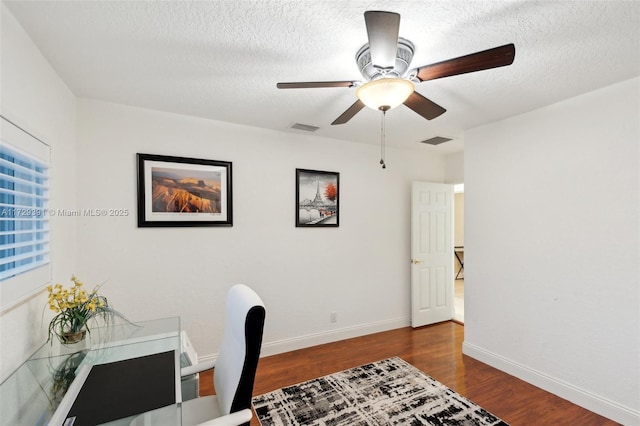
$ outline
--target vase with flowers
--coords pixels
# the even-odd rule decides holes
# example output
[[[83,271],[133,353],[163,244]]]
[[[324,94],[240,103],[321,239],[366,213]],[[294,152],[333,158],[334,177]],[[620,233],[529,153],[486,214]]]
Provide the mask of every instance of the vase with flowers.
[[[48,341],[52,340],[53,336],[57,336],[61,343],[66,344],[76,343],[82,340],[90,329],[88,324],[91,319],[100,318],[106,323],[111,323],[115,317],[125,318],[110,306],[106,297],[98,293],[100,286],[88,293],[84,288],[84,284],[73,275],[71,281],[73,285],[67,288],[60,284],[51,285],[47,287],[49,308],[56,313],[49,324],[48,333]]]

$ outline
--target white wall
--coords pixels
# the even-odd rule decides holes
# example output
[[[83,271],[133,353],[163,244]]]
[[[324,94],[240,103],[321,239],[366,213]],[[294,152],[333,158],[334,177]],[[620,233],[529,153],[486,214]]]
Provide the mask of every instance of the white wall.
[[[0,7],[1,29],[1,114],[19,126],[28,131],[52,147],[51,182],[51,207],[56,208],[75,208],[75,126],[76,112],[75,97],[52,69],[3,3]],[[0,381],[25,360],[44,341],[49,316],[48,312],[42,313],[47,297],[42,292],[0,313],[0,356],[1,362]],[[53,217],[51,221],[51,255],[53,276],[65,281],[75,269],[75,222],[63,221]]]
[[[411,180],[444,181],[444,159],[440,156],[414,151],[387,149],[387,169],[380,169],[377,146],[313,137],[305,134],[270,131],[83,99],[78,107],[78,207],[130,209],[130,217],[80,218],[78,230],[78,275],[87,282],[109,281],[103,289],[117,308],[136,320],[179,315],[201,357],[213,356],[221,339],[225,292],[232,284],[242,282],[254,287],[264,300],[268,310],[263,353],[273,353],[374,331],[409,325],[410,189]],[[233,228],[136,228],[136,152],[231,161],[233,165]],[[295,168],[340,172],[340,228],[295,228]],[[330,323],[330,312],[337,312],[337,323]]]
[[[445,156],[445,166],[446,172],[445,183],[458,184],[464,183],[464,151],[453,153]]]
[[[636,78],[541,109],[467,132],[465,146],[465,335],[464,352],[624,424],[638,424],[640,420],[640,258],[639,97],[640,79]]]

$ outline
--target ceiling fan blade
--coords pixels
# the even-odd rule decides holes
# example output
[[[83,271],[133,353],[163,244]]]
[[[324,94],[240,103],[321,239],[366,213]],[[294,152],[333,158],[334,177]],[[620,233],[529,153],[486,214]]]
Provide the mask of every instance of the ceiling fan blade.
[[[467,73],[500,67],[509,65],[513,63],[515,55],[515,48],[514,44],[508,44],[502,46],[475,53],[460,57],[421,67],[417,69],[417,78],[421,81],[425,81]]]
[[[347,122],[361,110],[365,107],[364,103],[358,99],[354,104],[350,106],[347,110],[331,123],[331,125],[335,125],[344,124]]]
[[[354,81],[327,81],[325,82],[291,82],[277,83],[277,88],[282,89],[288,89],[311,88],[321,88],[344,87],[352,87],[356,86],[360,82]]]
[[[414,111],[428,120],[431,120],[443,114],[446,110],[446,109],[437,104],[418,93],[414,91],[404,103],[408,107]]]
[[[396,56],[398,48],[398,39],[400,20],[400,15],[392,12],[374,11],[366,11],[364,15],[367,31],[372,64],[375,68],[384,69],[393,69],[395,65]]]

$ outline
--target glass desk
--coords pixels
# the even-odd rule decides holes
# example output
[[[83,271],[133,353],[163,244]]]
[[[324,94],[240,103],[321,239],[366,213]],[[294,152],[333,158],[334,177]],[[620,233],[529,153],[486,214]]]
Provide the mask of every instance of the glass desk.
[[[0,385],[0,424],[10,426],[71,425],[75,426],[86,424],[128,425],[140,412],[159,407],[156,396],[162,388],[161,404],[174,414],[178,426],[181,422],[181,387],[180,372],[181,338],[179,317],[119,325],[99,328],[94,327],[83,341],[75,344],[63,345],[57,341],[44,343],[26,362]],[[73,413],[84,411],[92,413],[106,413],[106,417],[98,415],[99,420],[89,419],[78,414],[76,423],[66,418],[73,418]],[[155,403],[147,400],[156,398]],[[154,381],[162,380],[160,385]]]

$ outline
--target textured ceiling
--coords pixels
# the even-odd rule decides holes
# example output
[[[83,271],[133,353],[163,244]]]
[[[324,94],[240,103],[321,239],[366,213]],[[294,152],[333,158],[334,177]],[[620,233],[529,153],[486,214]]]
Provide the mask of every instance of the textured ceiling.
[[[379,144],[380,113],[366,108],[345,125],[333,126],[329,124],[356,100],[354,88],[278,90],[275,83],[282,81],[362,80],[355,62],[355,53],[367,40],[363,14],[365,10],[386,10],[401,13],[400,36],[411,40],[416,47],[412,68],[510,43],[516,46],[516,58],[512,66],[418,83],[416,90],[447,109],[445,114],[429,122],[402,105],[387,113],[387,144],[447,153],[462,149],[464,130],[521,113],[640,75],[640,1],[434,1],[414,0],[390,1],[8,1],[4,2],[72,91],[78,96],[290,132],[302,132],[289,127],[296,122],[320,127],[316,135],[367,143]],[[420,145],[418,141],[441,135],[454,140],[435,146]]]

